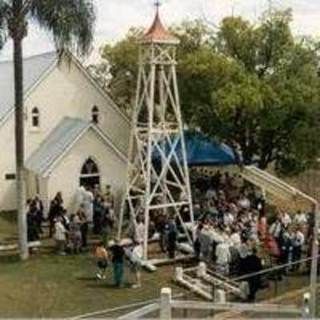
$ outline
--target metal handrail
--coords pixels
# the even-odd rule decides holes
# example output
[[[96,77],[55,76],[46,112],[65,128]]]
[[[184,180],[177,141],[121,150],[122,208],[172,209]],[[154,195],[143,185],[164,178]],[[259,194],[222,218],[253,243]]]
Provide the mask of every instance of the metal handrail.
[[[266,269],[264,269],[260,271],[248,274],[234,278],[230,279],[233,281],[238,281],[243,280],[256,276],[266,274],[273,271],[277,271],[291,266],[300,264],[305,262],[312,261],[313,257],[309,257],[307,258],[301,259],[297,261],[279,265]],[[318,260],[320,257],[320,255],[317,255]]]

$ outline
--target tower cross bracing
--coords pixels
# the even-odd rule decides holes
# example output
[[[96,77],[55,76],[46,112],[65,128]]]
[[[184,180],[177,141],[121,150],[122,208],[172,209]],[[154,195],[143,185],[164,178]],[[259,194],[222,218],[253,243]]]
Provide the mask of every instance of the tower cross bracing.
[[[148,244],[150,219],[160,214],[171,216],[176,218],[188,242],[192,244],[194,236],[187,231],[186,222],[194,224],[191,192],[184,137],[176,70],[176,48],[179,42],[177,38],[167,31],[162,24],[159,15],[159,10],[157,5],[157,12],[152,25],[142,38],[140,46],[139,65],[135,106],[133,111],[132,128],[129,147],[128,160],[128,169],[126,191],[124,204],[121,211],[119,225],[119,235],[121,235],[125,211],[129,211],[130,220],[135,229],[137,225],[137,218],[140,217],[144,222],[143,251],[144,259],[148,260]]]

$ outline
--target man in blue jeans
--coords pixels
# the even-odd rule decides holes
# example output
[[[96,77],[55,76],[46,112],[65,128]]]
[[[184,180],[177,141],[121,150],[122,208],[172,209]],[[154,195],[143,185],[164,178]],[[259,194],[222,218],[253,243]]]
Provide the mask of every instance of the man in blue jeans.
[[[112,254],[113,272],[114,279],[114,283],[116,287],[121,287],[123,283],[124,265],[124,258],[125,252],[123,248],[120,243],[120,239],[115,239],[115,244],[110,247],[110,250]]]

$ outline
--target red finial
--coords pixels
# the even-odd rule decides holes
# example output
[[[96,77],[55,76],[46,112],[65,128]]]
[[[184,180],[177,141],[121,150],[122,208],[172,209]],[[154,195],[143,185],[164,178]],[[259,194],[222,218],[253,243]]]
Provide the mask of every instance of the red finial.
[[[145,34],[143,38],[143,42],[148,43],[159,43],[178,44],[179,40],[168,31],[163,25],[160,18],[159,8],[161,4],[159,0],[155,1],[156,12],[154,20],[151,26]]]

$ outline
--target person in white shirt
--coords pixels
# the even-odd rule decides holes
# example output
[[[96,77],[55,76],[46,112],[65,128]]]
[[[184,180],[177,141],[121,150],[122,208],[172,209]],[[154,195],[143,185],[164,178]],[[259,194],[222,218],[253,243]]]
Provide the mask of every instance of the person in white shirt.
[[[298,211],[294,217],[294,223],[298,224],[299,225],[305,224],[307,223],[307,219],[306,214],[300,211]]]
[[[111,188],[111,186],[110,185],[106,185],[106,190],[104,196],[105,201],[106,201],[111,204],[111,207],[115,206],[114,205],[114,199],[113,194]]]
[[[301,232],[299,228],[297,228],[294,233],[293,235],[292,244],[293,245],[292,260],[294,262],[299,261],[301,258],[302,249],[305,242],[305,238],[303,233]],[[300,264],[294,264],[292,270],[294,270],[294,271],[299,269]]]
[[[239,208],[240,207],[244,209],[249,209],[251,205],[250,200],[244,195],[242,195],[238,201]]]
[[[241,244],[241,238],[240,233],[237,227],[235,227],[232,234],[231,233],[230,240],[231,242],[233,247],[234,247],[238,250],[240,248]]]
[[[211,186],[207,191],[205,197],[207,200],[210,200],[216,197],[216,192]]]
[[[291,224],[292,220],[288,213],[287,212],[283,212],[285,213],[282,213],[281,221],[284,227],[286,228]]]
[[[63,224],[62,219],[61,217],[58,217],[56,222],[55,223],[54,227],[55,229],[54,238],[56,242],[56,245],[58,254],[63,255],[65,255],[65,248],[67,237],[67,231]]]
[[[131,270],[134,275],[135,279],[135,283],[132,286],[132,288],[140,288],[141,286],[141,264],[143,256],[143,248],[142,244],[136,243],[134,242],[133,246],[128,254],[131,264]]]
[[[84,187],[82,186],[81,186],[76,190],[74,198],[74,209],[73,207],[74,212],[77,212],[82,204],[84,203],[84,199],[86,191]]]
[[[229,237],[225,236],[224,235],[224,240],[222,243],[218,244],[215,251],[216,259],[216,265],[217,271],[224,275],[228,275],[229,273],[229,265],[231,261],[231,257],[229,241]]]
[[[223,220],[224,218],[224,224],[227,226],[231,226],[233,223],[235,219],[234,220],[234,215],[230,212],[226,212],[224,215]]]
[[[242,242],[242,240],[239,246],[239,250],[238,248],[239,255],[241,259],[245,259],[248,255],[250,251],[250,250],[249,246],[247,242]]]
[[[89,224],[92,223],[93,219],[93,205],[94,197],[92,192],[88,189],[87,189],[84,194],[83,201],[84,209],[87,220],[87,221]]]
[[[279,242],[280,234],[282,230],[281,216],[279,215],[278,214],[276,221],[272,223],[269,229],[269,233],[275,238],[277,242]]]
[[[145,226],[143,220],[139,215],[137,218],[137,220],[135,234],[135,242],[136,242],[140,244],[144,242],[145,230]]]

